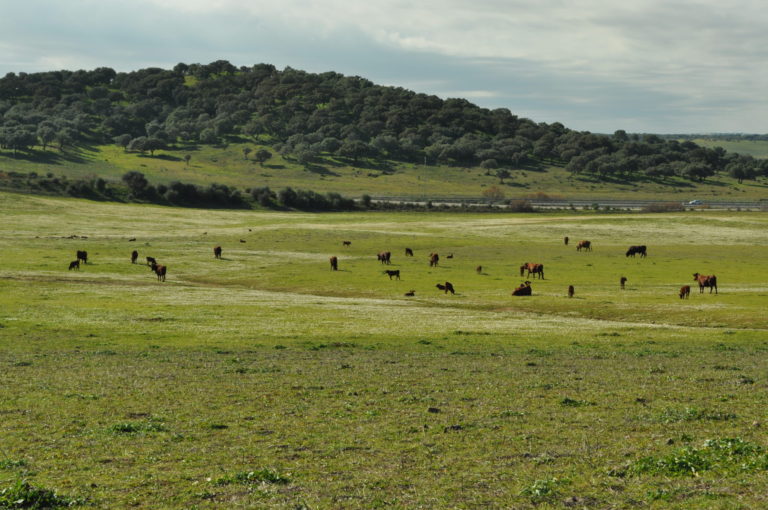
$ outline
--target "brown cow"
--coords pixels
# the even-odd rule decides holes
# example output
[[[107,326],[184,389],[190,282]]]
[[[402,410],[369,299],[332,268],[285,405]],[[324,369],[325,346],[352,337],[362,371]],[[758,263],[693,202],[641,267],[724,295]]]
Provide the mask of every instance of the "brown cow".
[[[410,291],[405,293],[404,295],[410,297],[415,296],[415,290],[410,290]]]
[[[569,243],[569,238],[570,237],[566,236],[564,238],[564,244],[566,247]]]
[[[527,273],[526,277],[530,277],[532,273],[535,279],[536,275],[538,275],[540,279],[544,279],[544,265],[537,263],[529,263],[525,262],[520,268],[520,276],[522,277],[527,269]]]
[[[166,276],[167,268],[165,265],[161,265],[154,263],[153,263],[151,267],[152,270],[156,273],[158,280],[163,282],[166,280]]]
[[[532,295],[532,289],[530,281],[526,281],[514,290],[512,293],[513,296],[528,296]]]
[[[574,296],[575,290],[573,285],[569,285],[568,290],[568,297],[571,298]]]
[[[398,280],[400,280],[400,270],[385,270],[383,273],[388,275],[390,280],[391,280],[393,276]]]
[[[691,286],[685,285],[680,288],[679,295],[680,299],[688,299],[690,292],[690,287]]]
[[[72,269],[79,270],[80,266],[80,259],[73,261],[69,264],[69,270],[74,270]]]
[[[413,257],[414,255],[413,250],[410,248],[405,248],[405,256],[409,256]]]
[[[591,241],[587,240],[582,240],[578,242],[577,247],[577,251],[581,251],[583,249],[586,251],[592,251],[591,245]]]
[[[710,287],[710,295],[714,289],[717,295],[717,279],[715,275],[702,275],[698,273],[693,273],[693,280],[698,282],[700,290],[700,293],[703,293],[705,287]]]
[[[131,263],[134,264],[136,263],[139,254],[137,250],[133,250],[131,254]]]
[[[77,259],[82,261],[85,264],[87,264],[87,260],[88,256],[87,251],[83,251],[79,250],[76,253],[76,255]]]
[[[343,246],[351,246],[351,241],[344,241],[342,242]]]
[[[430,267],[437,267],[438,265],[439,259],[439,255],[436,253],[432,253],[429,255],[429,259]]]
[[[377,259],[382,263],[380,264],[385,264],[389,265],[391,262],[390,263],[391,257],[391,252],[387,251],[384,252],[379,252],[381,253],[377,254]]]
[[[335,256],[331,256],[329,260],[330,262],[330,266],[331,270],[336,271],[338,270],[338,258]]]
[[[455,291],[453,286],[452,283],[446,281],[444,285],[444,290],[446,294],[449,292],[453,295],[455,294]]]
[[[625,289],[625,283],[627,282],[627,278],[623,276],[621,276],[620,279],[620,287],[621,289]]]
[[[222,248],[221,246],[217,246],[213,248],[214,255],[216,259],[221,259],[222,257]]]

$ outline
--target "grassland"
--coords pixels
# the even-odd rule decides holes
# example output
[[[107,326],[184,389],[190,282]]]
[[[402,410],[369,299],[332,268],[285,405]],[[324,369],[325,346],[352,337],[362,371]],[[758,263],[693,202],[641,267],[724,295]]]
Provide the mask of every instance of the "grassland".
[[[263,146],[241,141],[224,147],[202,146],[179,147],[175,150],[159,151],[153,156],[129,152],[112,145],[91,147],[63,154],[56,150],[38,151],[29,159],[11,157],[11,152],[0,152],[0,171],[32,172],[79,178],[100,177],[117,182],[127,171],[141,171],[153,184],[166,184],[177,181],[206,185],[214,182],[243,189],[266,186],[277,189],[289,186],[321,192],[338,192],[354,198],[362,195],[425,198],[443,197],[462,198],[480,198],[487,187],[499,184],[507,198],[526,198],[541,192],[554,197],[570,199],[614,198],[618,199],[687,201],[691,199],[751,201],[768,198],[768,182],[765,178],[740,184],[728,176],[717,176],[700,183],[680,178],[624,180],[619,178],[602,181],[592,176],[573,176],[562,167],[554,166],[513,170],[512,175],[501,184],[499,179],[484,169],[404,164],[385,161],[361,161],[359,165],[353,165],[327,155],[315,164],[306,166],[276,154],[263,165],[243,156],[243,148],[248,147],[255,151]],[[184,160],[186,154],[192,156],[188,166]]]
[[[0,491],[23,479],[95,508],[660,508],[760,508],[768,505],[767,377],[768,215],[700,211],[657,215],[560,214],[490,215],[447,213],[317,214],[190,210],[0,194],[0,473]],[[516,270],[523,261],[545,263],[546,280],[533,282],[534,296],[513,299],[509,293],[521,280]],[[721,292],[677,299],[677,290],[695,271],[718,275]],[[168,265],[168,282],[159,284],[147,267],[128,261],[133,248]],[[389,249],[403,280],[388,280],[374,254]],[[594,252],[580,253],[560,240],[565,236],[593,241]],[[78,272],[65,269],[79,248],[89,251],[89,263]],[[648,259],[624,257],[629,244],[648,244]],[[448,280],[456,286],[456,296],[442,294],[433,286]],[[427,253],[441,253],[440,267],[428,268]],[[339,256],[340,272],[329,271],[330,255]],[[223,260],[213,260],[214,245],[223,246]],[[627,290],[618,289],[621,275],[628,277]],[[567,285],[575,285],[575,298],[566,298]],[[408,246],[417,256],[402,256]]]

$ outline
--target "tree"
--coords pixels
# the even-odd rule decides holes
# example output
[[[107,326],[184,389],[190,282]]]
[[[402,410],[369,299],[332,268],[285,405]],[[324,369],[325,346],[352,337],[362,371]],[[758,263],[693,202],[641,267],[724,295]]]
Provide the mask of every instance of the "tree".
[[[147,189],[149,183],[146,178],[141,172],[135,171],[129,171],[122,176],[123,182],[127,185],[134,196],[141,196]]]
[[[500,169],[496,171],[496,175],[500,180],[500,184],[503,184],[505,178],[510,178],[511,174],[508,170],[504,169]]]
[[[117,146],[122,147],[125,151],[130,143],[132,139],[131,135],[127,134],[125,134],[114,137],[113,140]]]
[[[495,185],[493,185],[483,190],[482,195],[484,198],[490,202],[495,202],[503,200],[505,198],[505,194],[503,190]]]
[[[272,157],[272,153],[271,152],[263,148],[256,151],[255,155],[255,159],[263,168],[263,164]]]

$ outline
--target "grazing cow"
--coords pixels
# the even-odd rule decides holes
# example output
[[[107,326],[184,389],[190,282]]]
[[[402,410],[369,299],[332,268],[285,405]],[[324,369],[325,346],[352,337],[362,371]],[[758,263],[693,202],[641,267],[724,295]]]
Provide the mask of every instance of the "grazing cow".
[[[477,274],[482,274],[483,269],[484,268],[480,265],[476,267],[476,270]]]
[[[329,260],[330,262],[330,266],[331,270],[336,271],[338,270],[338,258],[335,256],[331,256]]]
[[[715,275],[702,275],[698,273],[693,273],[693,280],[698,282],[700,290],[700,293],[703,293],[705,287],[710,287],[710,295],[714,289],[717,295],[717,279]]]
[[[133,250],[131,254],[131,263],[134,264],[135,264],[138,258],[138,254],[139,255],[137,250]]]
[[[146,257],[147,265],[151,266],[154,264],[156,264],[156,259],[153,257],[148,256]]]
[[[410,297],[415,296],[415,290],[410,290],[410,291],[405,293],[404,296],[406,296]]]
[[[161,265],[154,263],[153,263],[151,267],[152,270],[156,273],[158,280],[163,282],[166,280],[166,276],[167,268],[165,265]]]
[[[520,286],[513,290],[512,295],[515,296],[528,296],[532,295],[532,289],[530,281],[526,281],[520,285]]]
[[[80,266],[80,259],[73,261],[69,264],[69,270],[74,270],[72,269],[79,270]]]
[[[351,246],[351,241],[344,241],[342,242],[343,246]]]
[[[136,239],[134,236],[134,238],[131,238],[130,237],[129,242],[133,242],[137,240]]]
[[[568,297],[571,298],[574,296],[575,290],[573,285],[569,285],[568,290]]]
[[[405,256],[409,256],[413,257],[414,255],[413,250],[410,248],[405,248]]]
[[[592,251],[591,245],[591,241],[587,240],[582,240],[578,242],[577,247],[577,251],[581,251],[583,249],[586,251]]]
[[[222,257],[222,248],[221,246],[217,246],[213,248],[214,255],[216,259],[221,259]]]
[[[241,243],[245,243],[247,242],[243,239],[240,239],[239,242]]]
[[[569,243],[569,238],[570,237],[566,236],[564,238],[564,244],[566,247]]]
[[[390,263],[391,256],[391,252],[387,251],[384,252],[379,252],[381,253],[377,254],[377,259],[382,263],[380,264],[385,264],[389,265],[391,262]]]
[[[444,285],[444,290],[446,294],[449,292],[453,295],[455,294],[455,291],[453,286],[452,283],[446,281]]]
[[[452,259],[454,257],[453,254],[454,253],[451,253],[445,257],[448,259]]]
[[[436,253],[432,253],[429,255],[429,259],[430,267],[437,267],[438,265],[439,259],[439,255]]]
[[[680,288],[679,295],[680,299],[688,299],[690,292],[690,287],[691,286],[685,285]]]
[[[544,279],[544,265],[537,263],[529,263],[525,262],[520,268],[520,276],[522,277],[527,270],[526,277],[530,277],[532,273],[535,279],[536,275],[538,275],[540,279]]]
[[[623,276],[621,276],[620,279],[620,287],[622,290],[625,289],[625,283],[627,282],[627,278]]]
[[[626,253],[626,257],[632,256],[634,258],[636,254],[640,254],[641,258],[645,258],[647,254],[645,245],[640,245],[638,246],[630,246],[627,252]]]
[[[393,276],[398,280],[400,280],[400,270],[385,270],[384,273],[388,275],[390,280],[391,280]]]
[[[76,255],[77,259],[82,261],[85,264],[87,264],[87,260],[88,256],[87,251],[83,251],[79,250],[76,253]]]

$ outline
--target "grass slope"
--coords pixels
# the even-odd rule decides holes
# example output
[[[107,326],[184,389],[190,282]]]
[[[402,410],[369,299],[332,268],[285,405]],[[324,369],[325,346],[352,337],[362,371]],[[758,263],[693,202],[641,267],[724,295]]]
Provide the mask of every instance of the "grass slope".
[[[696,212],[664,215],[625,215],[303,214],[186,210],[0,194],[0,382],[1,447],[0,490],[23,478],[96,508],[419,508],[648,507],[725,508],[765,506],[768,483],[764,426],[767,400],[764,359],[768,343],[765,214]],[[545,263],[546,280],[534,282],[534,297],[513,299],[509,292],[521,280],[516,269],[525,260]],[[721,292],[677,299],[679,285],[691,284],[693,271],[718,274]],[[169,265],[168,282],[159,284],[146,266],[129,264],[131,249]],[[388,248],[403,280],[388,280],[374,254]],[[561,242],[563,235],[593,240],[594,252],[580,253]],[[65,270],[77,249],[88,249],[90,263],[77,272]],[[625,258],[626,245],[643,243],[649,246],[648,259]],[[433,285],[448,280],[456,286],[456,296],[442,294]],[[428,267],[426,255],[435,250],[443,256],[437,269]],[[329,271],[328,256],[339,256],[340,272]],[[223,246],[223,260],[213,260],[214,245]],[[617,289],[621,274],[629,278],[626,291]],[[569,283],[577,289],[573,300],[565,296]],[[404,258],[403,248],[411,247],[417,256]]]
[[[328,156],[316,164],[305,166],[276,154],[263,165],[243,156],[242,148],[249,147],[255,151],[263,146],[248,143],[232,143],[224,147],[192,146],[170,151],[159,151],[153,156],[127,152],[113,145],[95,147],[75,153],[61,154],[55,149],[35,152],[29,159],[11,157],[11,152],[0,153],[0,171],[32,172],[82,178],[98,176],[116,181],[129,170],[141,171],[154,183],[168,183],[175,180],[199,184],[219,183],[236,186],[242,189],[266,186],[276,189],[288,186],[322,192],[332,191],[355,197],[362,195],[426,198],[439,197],[481,198],[484,188],[498,184],[500,180],[483,169],[403,164],[384,161],[362,161],[356,167]],[[741,184],[726,176],[718,176],[701,183],[680,179],[626,181],[617,179],[601,182],[590,176],[573,176],[561,167],[552,166],[541,169],[514,170],[501,186],[508,198],[521,198],[541,193],[573,199],[601,197],[685,201],[695,198],[753,201],[768,197],[768,182],[763,178]],[[188,166],[183,160],[186,154],[192,155]]]

